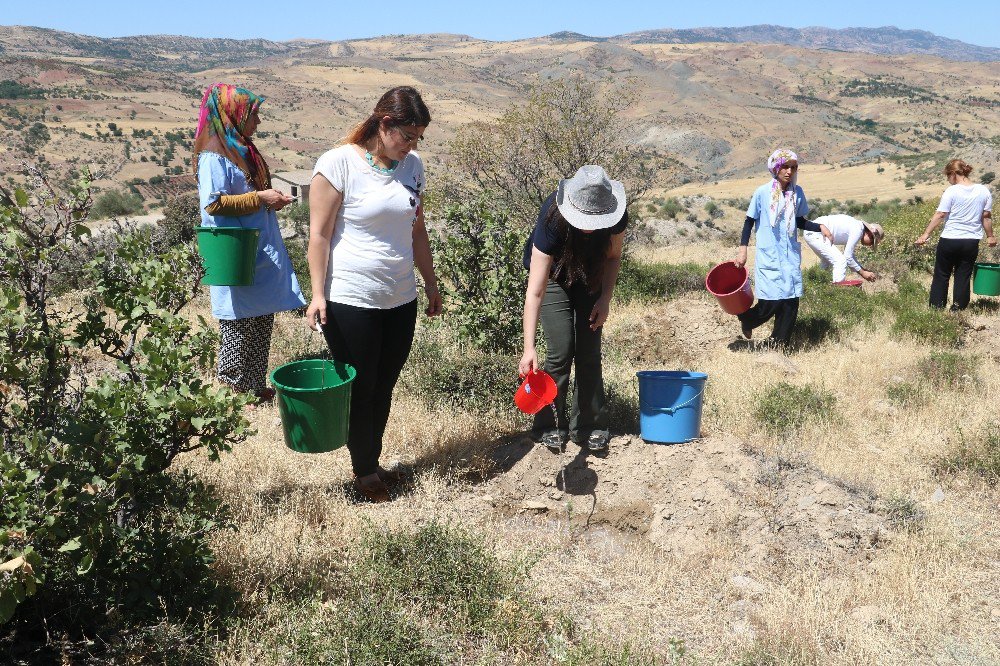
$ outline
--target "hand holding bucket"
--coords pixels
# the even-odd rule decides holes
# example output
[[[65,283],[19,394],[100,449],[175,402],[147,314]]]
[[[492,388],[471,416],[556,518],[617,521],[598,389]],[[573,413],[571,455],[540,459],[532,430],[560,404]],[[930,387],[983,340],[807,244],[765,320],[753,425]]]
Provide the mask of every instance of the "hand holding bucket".
[[[514,395],[514,401],[519,410],[526,414],[535,414],[553,402],[557,395],[557,388],[552,376],[541,370],[536,370],[527,374]]]

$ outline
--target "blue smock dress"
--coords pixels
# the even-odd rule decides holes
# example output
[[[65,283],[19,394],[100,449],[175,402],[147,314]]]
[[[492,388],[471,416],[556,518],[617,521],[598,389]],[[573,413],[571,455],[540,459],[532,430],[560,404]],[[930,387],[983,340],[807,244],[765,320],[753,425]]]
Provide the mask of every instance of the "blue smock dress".
[[[787,204],[782,196],[781,206],[775,215],[778,221],[773,227],[770,222],[770,208],[772,186],[770,182],[756,189],[751,199],[746,215],[755,220],[754,229],[756,243],[754,289],[758,300],[778,300],[801,297],[803,292],[801,265],[801,246],[796,228],[790,234],[782,218],[783,206]],[[810,211],[802,188],[795,185],[793,200],[795,208],[795,217],[805,217]]]
[[[198,174],[200,206],[203,226],[233,227],[237,226],[260,229],[254,284],[249,286],[210,286],[212,313],[217,319],[232,320],[261,316],[302,307],[305,302],[280,233],[276,213],[262,206],[251,215],[239,216],[209,215],[204,209],[223,195],[238,195],[253,191],[244,173],[228,159],[216,153],[204,151],[199,154]]]

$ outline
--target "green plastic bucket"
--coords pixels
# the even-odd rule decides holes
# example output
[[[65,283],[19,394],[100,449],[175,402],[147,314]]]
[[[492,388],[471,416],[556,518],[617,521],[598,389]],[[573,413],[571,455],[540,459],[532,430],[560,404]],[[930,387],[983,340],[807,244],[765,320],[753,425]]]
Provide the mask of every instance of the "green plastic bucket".
[[[1000,296],[1000,264],[996,263],[977,263],[974,270],[973,287],[974,293],[978,295],[993,296]]]
[[[253,284],[256,264],[258,241],[260,233],[259,229],[248,229],[240,227],[203,227],[197,228],[198,248],[203,260],[206,272],[201,282],[206,285],[225,286],[248,286]]]
[[[276,392],[276,399],[282,423],[285,442],[289,449],[304,453],[320,453],[334,450],[347,443],[350,411],[351,386],[357,371],[351,366],[340,362],[321,359],[309,359],[285,364],[272,371],[270,378]]]

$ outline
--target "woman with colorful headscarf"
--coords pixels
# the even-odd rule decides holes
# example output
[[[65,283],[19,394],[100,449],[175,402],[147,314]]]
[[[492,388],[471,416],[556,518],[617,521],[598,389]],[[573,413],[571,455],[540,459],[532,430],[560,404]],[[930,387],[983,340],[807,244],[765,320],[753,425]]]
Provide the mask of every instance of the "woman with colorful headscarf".
[[[238,391],[251,393],[263,400],[270,400],[275,392],[265,384],[274,313],[298,308],[306,305],[279,231],[276,212],[294,200],[272,188],[268,166],[251,139],[259,123],[259,108],[264,99],[243,88],[217,82],[208,88],[203,97],[194,146],[194,164],[198,179],[202,226],[240,227],[260,230],[254,284],[249,286],[210,286],[213,315],[220,320],[221,340],[217,371],[219,379]]]
[[[770,157],[767,164],[772,180],[756,190],[749,205],[736,261],[737,266],[745,266],[751,230],[756,234],[755,272],[754,285],[758,301],[751,309],[739,316],[742,334],[748,339],[752,336],[753,329],[774,318],[775,322],[771,337],[773,341],[783,346],[789,343],[797,316],[799,301],[802,294],[801,246],[797,236],[797,229],[821,232],[828,241],[832,241],[832,233],[824,226],[806,220],[809,209],[803,190],[797,184],[798,156],[790,149],[777,149]]]

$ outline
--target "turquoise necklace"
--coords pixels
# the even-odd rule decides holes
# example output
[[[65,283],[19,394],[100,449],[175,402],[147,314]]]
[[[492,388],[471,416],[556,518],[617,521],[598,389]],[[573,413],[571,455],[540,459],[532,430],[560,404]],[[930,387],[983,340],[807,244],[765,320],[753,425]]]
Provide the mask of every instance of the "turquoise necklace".
[[[374,156],[366,149],[365,156],[366,160],[371,167],[377,172],[386,175],[392,175],[398,165],[398,160],[392,160],[389,167],[383,167],[375,163]]]

